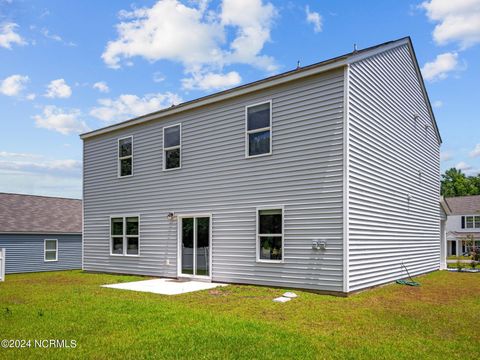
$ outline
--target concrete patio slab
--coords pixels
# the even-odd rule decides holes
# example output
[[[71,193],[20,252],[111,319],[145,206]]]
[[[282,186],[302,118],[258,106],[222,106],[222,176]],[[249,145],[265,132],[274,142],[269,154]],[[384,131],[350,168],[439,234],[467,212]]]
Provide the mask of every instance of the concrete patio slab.
[[[119,289],[153,293],[165,295],[174,295],[203,290],[214,289],[212,288],[227,286],[227,284],[214,283],[198,281],[193,280],[189,281],[172,279],[153,279],[151,280],[147,280],[132,282],[102,285],[102,287]]]

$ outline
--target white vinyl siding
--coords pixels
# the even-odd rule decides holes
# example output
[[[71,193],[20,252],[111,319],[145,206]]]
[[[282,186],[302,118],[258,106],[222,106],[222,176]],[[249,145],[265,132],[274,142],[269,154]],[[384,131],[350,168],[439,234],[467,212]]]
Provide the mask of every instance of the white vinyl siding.
[[[169,220],[167,214],[212,213],[212,281],[258,284],[335,291],[342,291],[343,217],[343,70],[335,70],[240,97],[144,123],[126,129],[89,138],[84,140],[84,205],[85,209],[84,256],[84,270],[102,271],[172,277],[177,277],[177,219]],[[284,263],[261,263],[256,261],[256,207],[284,204]],[[273,154],[245,161],[245,110],[248,105],[263,103],[266,99],[272,99],[272,113],[275,142]],[[111,214],[141,213],[141,257],[110,256],[109,218]],[[124,133],[133,134],[135,141],[135,176],[129,181],[121,181],[111,177],[112,139]],[[162,171],[163,127],[182,124],[182,171]],[[322,238],[328,241],[327,251],[320,252],[312,249],[312,238]]]
[[[396,280],[407,276],[403,263],[413,275],[438,270],[440,262],[439,166],[439,145],[426,102],[423,96],[419,78],[407,45],[403,45],[350,65],[349,92],[349,216],[348,220],[349,234],[349,290],[352,291]]]

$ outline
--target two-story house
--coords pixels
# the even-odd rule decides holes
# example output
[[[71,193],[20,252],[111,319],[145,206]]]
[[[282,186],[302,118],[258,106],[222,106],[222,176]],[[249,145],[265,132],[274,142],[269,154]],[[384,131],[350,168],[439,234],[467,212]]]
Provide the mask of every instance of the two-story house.
[[[84,270],[148,275],[177,278],[194,278],[209,281],[303,288],[339,294],[345,294],[406,277],[405,265],[414,276],[440,268],[439,151],[441,140],[410,39],[404,38],[259,80],[81,135],[84,143],[84,251],[83,266]]]
[[[446,230],[447,252],[447,256],[455,256],[468,255],[471,251],[473,246],[480,247],[480,195],[474,196],[466,196],[445,198],[444,202],[447,206],[446,212],[447,212]]]

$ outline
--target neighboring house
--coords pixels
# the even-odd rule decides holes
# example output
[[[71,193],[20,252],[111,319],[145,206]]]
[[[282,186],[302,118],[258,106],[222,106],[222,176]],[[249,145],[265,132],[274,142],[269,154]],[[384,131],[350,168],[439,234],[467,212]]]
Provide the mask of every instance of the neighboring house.
[[[6,249],[6,263],[5,270],[7,274],[11,273],[34,272],[73,269],[81,269],[82,259],[82,200],[4,193],[0,193],[0,249]]]
[[[407,277],[403,263],[413,276],[440,268],[439,157],[440,137],[410,40],[405,38],[277,75],[84,134],[84,269],[90,271],[196,278],[213,281],[301,288],[343,294]]]
[[[473,245],[480,247],[480,194],[473,196],[466,196],[445,198],[444,201],[448,207],[446,210],[448,216],[446,225],[447,256],[456,256],[465,255],[470,252]]]

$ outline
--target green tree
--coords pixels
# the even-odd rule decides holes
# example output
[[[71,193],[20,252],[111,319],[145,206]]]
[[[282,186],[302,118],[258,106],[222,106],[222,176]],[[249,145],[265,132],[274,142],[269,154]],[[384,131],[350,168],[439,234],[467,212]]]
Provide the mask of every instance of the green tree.
[[[480,180],[479,176],[473,177],[467,177],[462,171],[455,168],[451,168],[445,172],[442,176],[441,185],[441,192],[443,196],[448,197],[463,196],[472,195],[476,195],[480,194]]]

